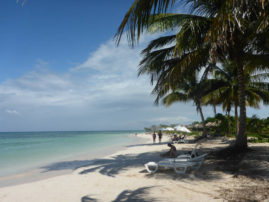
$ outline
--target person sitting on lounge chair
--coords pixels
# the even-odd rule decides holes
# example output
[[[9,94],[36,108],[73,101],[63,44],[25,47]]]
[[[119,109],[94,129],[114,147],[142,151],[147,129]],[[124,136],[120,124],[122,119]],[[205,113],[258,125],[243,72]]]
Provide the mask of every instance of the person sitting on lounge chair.
[[[161,155],[162,157],[175,158],[177,157],[177,151],[175,146],[170,143],[168,143],[167,146],[170,147],[170,150],[167,152]]]
[[[178,138],[176,134],[174,134],[172,140],[173,141],[178,141]]]
[[[184,135],[180,134],[179,136],[179,140],[180,140],[184,139]]]

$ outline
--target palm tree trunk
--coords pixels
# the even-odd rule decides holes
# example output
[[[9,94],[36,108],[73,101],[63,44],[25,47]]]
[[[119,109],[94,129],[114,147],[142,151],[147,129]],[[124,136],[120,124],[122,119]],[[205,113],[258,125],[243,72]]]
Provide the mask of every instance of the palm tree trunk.
[[[237,138],[239,125],[238,116],[238,105],[236,101],[235,103],[235,127],[236,131],[235,135]]]
[[[246,127],[246,115],[245,96],[245,89],[244,78],[244,74],[243,65],[239,57],[237,60],[238,79],[239,91],[239,105],[240,109],[239,130],[238,134],[236,138],[235,147],[237,147],[239,149],[246,149],[247,147]]]
[[[214,116],[216,116],[216,105],[214,103],[213,106]]]
[[[229,137],[231,133],[231,129],[230,120],[230,106],[227,110],[227,115],[228,127],[228,131],[227,136]]]
[[[203,114],[202,109],[199,103],[197,104],[197,108],[200,113],[201,118],[203,127],[203,132],[202,136],[206,136],[206,131],[205,120]]]

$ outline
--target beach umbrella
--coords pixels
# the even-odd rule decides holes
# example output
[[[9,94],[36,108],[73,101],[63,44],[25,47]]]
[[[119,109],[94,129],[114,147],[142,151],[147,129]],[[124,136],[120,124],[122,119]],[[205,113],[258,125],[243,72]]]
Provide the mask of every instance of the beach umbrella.
[[[179,126],[181,125],[177,126],[174,128],[178,131],[189,133],[191,133],[191,131],[184,126]]]
[[[174,128],[168,127],[163,130],[170,131],[174,131]]]

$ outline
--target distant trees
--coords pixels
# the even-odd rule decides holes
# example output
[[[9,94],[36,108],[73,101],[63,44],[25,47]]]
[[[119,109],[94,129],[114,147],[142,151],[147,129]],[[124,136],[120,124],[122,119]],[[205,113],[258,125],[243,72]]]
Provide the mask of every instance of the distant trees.
[[[179,124],[168,124],[170,125],[164,124],[160,124],[158,125],[153,125],[149,127],[144,127],[145,132],[152,132],[160,130],[162,130],[169,127],[173,128]]]

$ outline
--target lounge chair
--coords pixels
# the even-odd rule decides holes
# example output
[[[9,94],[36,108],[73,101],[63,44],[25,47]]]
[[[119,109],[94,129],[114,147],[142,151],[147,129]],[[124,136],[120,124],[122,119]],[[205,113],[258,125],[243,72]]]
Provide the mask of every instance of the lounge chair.
[[[207,157],[207,154],[199,155],[197,151],[196,150],[197,146],[198,148],[198,144],[197,144],[190,154],[184,154],[177,156],[176,160],[177,159],[192,159],[193,161],[201,159],[205,157],[206,155]]]
[[[173,141],[173,143],[186,143],[187,141],[187,135],[183,135],[185,136],[182,138],[178,138],[178,139]]]
[[[176,173],[180,174],[184,174],[187,170],[189,168],[193,168],[198,170],[202,164],[204,160],[204,159],[207,154],[199,155],[194,155],[194,153],[197,154],[197,152],[195,152],[195,149],[193,149],[192,154],[187,154],[181,155],[176,158],[172,159],[167,159],[157,162],[159,163],[153,162],[149,162],[146,164],[145,165],[146,168],[149,173],[155,173],[158,169],[160,167],[165,168],[163,169],[173,168]]]
[[[174,171],[178,174],[184,174],[190,166],[192,168],[199,169],[202,163],[202,161],[161,161],[157,163],[153,162],[149,162],[146,164],[145,165],[146,168],[149,173],[154,173],[161,167],[165,169],[169,169],[170,168],[174,169]]]
[[[198,155],[198,154],[194,156],[195,155],[190,154],[186,154],[180,155],[176,158],[174,158],[174,161],[194,161],[192,162],[199,161],[203,161],[204,159],[208,154],[206,153],[207,154]]]

